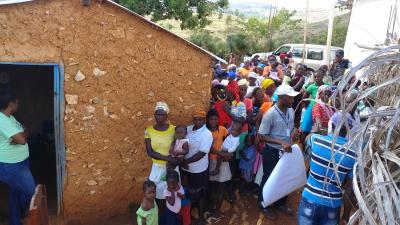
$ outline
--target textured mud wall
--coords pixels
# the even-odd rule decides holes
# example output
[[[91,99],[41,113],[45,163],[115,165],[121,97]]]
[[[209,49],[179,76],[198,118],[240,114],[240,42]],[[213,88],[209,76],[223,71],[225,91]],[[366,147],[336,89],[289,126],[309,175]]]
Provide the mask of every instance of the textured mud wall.
[[[173,123],[189,123],[191,110],[194,106],[207,105],[211,75],[210,66],[212,59],[204,53],[199,51],[173,36],[152,27],[126,12],[108,3],[94,4],[90,7],[81,7],[81,0],[53,1],[37,0],[31,3],[5,6],[0,6],[0,61],[49,62],[63,63],[65,67],[65,93],[69,102],[66,107],[64,122],[67,157],[67,175],[64,193],[64,210],[66,218],[72,223],[83,223],[96,224],[92,221],[128,211],[129,202],[139,202],[142,198],[141,185],[148,175],[151,163],[145,153],[143,139],[145,127],[153,123],[153,109],[156,101],[163,100],[169,104],[171,109],[170,118]]]

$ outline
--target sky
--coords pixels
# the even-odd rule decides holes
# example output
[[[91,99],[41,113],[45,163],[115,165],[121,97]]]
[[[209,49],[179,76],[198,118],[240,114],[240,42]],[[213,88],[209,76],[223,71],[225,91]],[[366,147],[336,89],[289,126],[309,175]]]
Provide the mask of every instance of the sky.
[[[295,9],[300,10],[305,10],[307,0],[229,0],[229,2],[234,3],[246,3],[253,2],[260,3],[271,4],[271,2],[278,5],[278,7],[284,7],[288,9],[295,10]],[[330,1],[331,0],[309,0],[309,9],[329,9]]]

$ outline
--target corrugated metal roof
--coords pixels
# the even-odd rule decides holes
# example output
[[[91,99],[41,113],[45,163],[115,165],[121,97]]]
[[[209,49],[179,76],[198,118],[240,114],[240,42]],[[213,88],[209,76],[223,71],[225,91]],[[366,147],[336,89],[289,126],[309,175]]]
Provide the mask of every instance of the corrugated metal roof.
[[[0,0],[0,5],[11,4],[26,2],[32,1],[34,0]]]
[[[125,7],[116,3],[111,0],[105,0],[105,2],[107,2],[131,14],[145,22],[155,27],[156,28],[168,33],[176,37],[185,42],[191,46],[199,50],[204,52],[215,59],[225,64],[227,64],[229,63],[225,60],[200,47],[193,43],[169,31],[165,29],[159,25],[151,21],[140,15]]]

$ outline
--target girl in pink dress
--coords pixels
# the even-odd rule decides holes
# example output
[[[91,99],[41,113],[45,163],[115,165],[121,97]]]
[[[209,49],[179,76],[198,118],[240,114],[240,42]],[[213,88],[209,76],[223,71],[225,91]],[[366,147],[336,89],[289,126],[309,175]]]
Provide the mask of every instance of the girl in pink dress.
[[[177,158],[181,160],[183,160],[184,156],[189,152],[189,144],[188,146],[189,141],[186,137],[187,133],[187,129],[186,126],[182,125],[178,125],[175,129],[175,135],[176,139],[175,140],[171,145],[171,147],[169,152],[171,156]]]

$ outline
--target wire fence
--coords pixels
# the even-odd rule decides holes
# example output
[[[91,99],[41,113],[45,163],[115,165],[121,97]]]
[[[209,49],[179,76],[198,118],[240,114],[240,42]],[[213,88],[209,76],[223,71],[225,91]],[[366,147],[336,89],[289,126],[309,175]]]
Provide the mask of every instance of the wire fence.
[[[376,52],[345,74],[332,98],[337,100],[343,116],[341,123],[335,130],[335,136],[337,136],[341,126],[347,126],[346,114],[354,111],[361,101],[366,102],[373,102],[362,116],[356,128],[352,129],[348,146],[357,150],[357,160],[354,170],[353,187],[358,204],[357,209],[350,219],[349,224],[367,224],[371,225],[400,224],[400,108],[400,44]],[[359,82],[367,82],[371,85],[359,90],[356,98],[352,102],[346,101]],[[332,162],[337,169],[336,164],[332,158]]]

